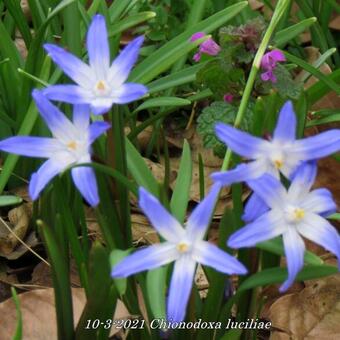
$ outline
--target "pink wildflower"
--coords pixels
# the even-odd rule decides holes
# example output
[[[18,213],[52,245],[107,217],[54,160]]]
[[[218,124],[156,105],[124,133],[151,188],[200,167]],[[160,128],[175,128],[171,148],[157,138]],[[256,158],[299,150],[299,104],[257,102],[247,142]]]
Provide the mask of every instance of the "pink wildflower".
[[[272,50],[274,51],[267,52],[262,58],[261,63],[261,67],[266,71],[261,74],[261,79],[264,81],[270,81],[274,84],[277,80],[277,79],[273,71],[274,71],[276,67],[278,62],[282,62],[286,61],[286,59],[283,53],[279,50]]]
[[[212,38],[208,39],[202,43],[200,45],[198,52],[193,56],[193,60],[197,62],[201,59],[201,53],[206,54],[213,56],[217,55],[220,52],[221,48]],[[192,42],[205,36],[205,32],[197,32],[191,36],[190,41]]]

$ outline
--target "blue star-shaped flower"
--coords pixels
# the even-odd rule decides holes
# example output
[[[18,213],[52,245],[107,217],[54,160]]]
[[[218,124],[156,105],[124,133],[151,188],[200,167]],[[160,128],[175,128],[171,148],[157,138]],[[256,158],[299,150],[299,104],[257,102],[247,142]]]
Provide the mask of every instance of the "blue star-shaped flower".
[[[316,176],[316,166],[315,162],[308,162],[302,164],[296,172],[288,190],[287,191],[280,181],[271,175],[267,174],[258,179],[248,181],[248,185],[253,189],[257,196],[261,198],[265,203],[269,210],[254,221],[231,235],[228,241],[228,246],[233,248],[248,247],[254,246],[258,243],[282,235],[287,262],[288,270],[288,278],[280,288],[281,292],[287,290],[291,285],[303,265],[304,254],[305,248],[302,236],[320,245],[326,249],[334,253],[340,261],[340,238],[336,230],[324,217],[336,211],[336,205],[333,200],[332,195],[327,189],[321,188],[310,191]]]
[[[95,122],[90,125],[90,110],[88,105],[76,105],[74,109],[72,122],[38,90],[34,90],[32,95],[39,110],[42,117],[52,132],[53,138],[24,136],[16,136],[0,141],[0,149],[7,152],[30,157],[49,158],[40,168],[37,172],[32,174],[29,185],[29,194],[33,200],[37,199],[40,193],[52,178],[72,165],[91,162],[91,144],[111,126],[105,122]],[[95,175],[92,168],[84,166],[85,167],[76,167],[71,170],[73,180],[77,188],[88,203],[93,206],[98,205],[99,199]]]
[[[169,263],[175,261],[174,268],[170,285],[167,307],[167,319],[176,322],[184,320],[186,308],[188,302],[193,282],[197,262],[211,267],[221,272],[229,274],[244,274],[248,271],[239,261],[230,255],[224,252],[216,246],[208,242],[203,240],[205,234],[209,224],[214,206],[220,189],[220,185],[215,184],[209,193],[199,205],[195,209],[189,218],[185,229],[172,215],[170,215],[158,200],[144,189],[140,187],[139,194],[139,204],[141,208],[147,216],[154,227],[166,241],[159,244],[156,244],[137,251],[124,259],[115,266],[112,271],[112,277],[118,278],[123,277],[146,270],[150,270]]]
[[[221,123],[217,123],[215,128],[217,137],[222,141],[233,151],[238,154],[251,160],[250,162],[240,164],[236,168],[229,171],[216,172],[211,175],[212,179],[225,185],[229,185],[236,182],[248,181],[260,177],[267,172],[279,180],[281,172],[287,178],[291,178],[295,171],[304,161],[315,160],[329,155],[340,150],[340,130],[336,129],[330,130],[311,137],[300,139],[296,139],[296,117],[294,112],[292,103],[288,100],[282,108],[279,115],[278,121],[271,140],[264,140],[241,131],[229,125]],[[244,221],[248,222],[258,217],[265,209],[263,202],[257,195],[252,195],[245,209],[245,213],[243,217]]]
[[[89,60],[89,66],[67,51],[53,44],[45,44],[44,47],[53,61],[78,85],[53,85],[46,88],[43,92],[49,99],[62,101],[73,104],[89,104],[94,114],[102,114],[108,111],[114,103],[119,104],[125,104],[138,99],[147,93],[147,89],[144,85],[133,83],[126,83],[129,74],[138,57],[138,53],[144,39],[142,36],[135,39],[125,47],[110,66],[110,54],[108,42],[108,36],[104,17],[100,15],[95,15],[87,33],[87,45]]]

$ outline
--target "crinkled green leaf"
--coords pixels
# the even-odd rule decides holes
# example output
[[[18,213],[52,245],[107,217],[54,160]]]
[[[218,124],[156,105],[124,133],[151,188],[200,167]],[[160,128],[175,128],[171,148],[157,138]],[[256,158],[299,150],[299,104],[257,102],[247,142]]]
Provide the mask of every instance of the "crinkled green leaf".
[[[215,154],[220,157],[223,158],[226,150],[225,145],[221,142],[220,142],[216,136],[214,128],[217,122],[222,122],[228,124],[233,124],[235,120],[237,112],[237,107],[225,102],[221,101],[216,101],[209,106],[204,109],[200,115],[197,120],[197,130],[199,134],[203,136],[203,142],[205,147],[213,149]],[[246,113],[245,117],[241,125],[241,129],[247,131],[251,130],[251,122],[252,112],[249,108]]]
[[[298,83],[294,81],[291,75],[287,69],[283,65],[279,64],[277,64],[276,69],[275,67],[274,73],[277,79],[277,82],[273,84],[273,87],[278,90],[279,93],[281,97],[285,98],[298,99],[301,93],[303,86],[302,88],[302,83]]]

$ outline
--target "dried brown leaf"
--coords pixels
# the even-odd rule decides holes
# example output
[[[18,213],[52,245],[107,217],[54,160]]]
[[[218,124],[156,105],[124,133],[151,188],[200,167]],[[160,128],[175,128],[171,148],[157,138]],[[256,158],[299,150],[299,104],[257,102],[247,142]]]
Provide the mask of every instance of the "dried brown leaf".
[[[304,340],[337,339],[340,332],[340,274],[336,274],[328,277],[319,279],[308,283],[307,287],[300,292],[283,296],[273,303],[269,310],[269,317],[272,323],[273,330],[270,340],[286,340],[291,339]]]
[[[21,244],[17,237],[22,240],[25,238],[28,231],[29,224],[31,212],[27,207],[25,203],[9,211],[8,215],[9,223],[3,220],[0,220],[0,255],[8,258],[17,246]],[[12,230],[12,234],[8,229],[8,226]]]
[[[23,324],[23,339],[28,340],[52,340],[57,339],[57,335],[56,318],[54,302],[54,291],[51,287],[47,289],[43,289],[33,290],[19,295]],[[15,332],[17,321],[16,308],[12,298],[0,303],[1,324],[0,331],[0,339],[5,340],[10,340]],[[83,289],[77,288],[73,288],[72,291],[73,311],[75,323],[77,323],[79,319],[86,301],[85,295]]]

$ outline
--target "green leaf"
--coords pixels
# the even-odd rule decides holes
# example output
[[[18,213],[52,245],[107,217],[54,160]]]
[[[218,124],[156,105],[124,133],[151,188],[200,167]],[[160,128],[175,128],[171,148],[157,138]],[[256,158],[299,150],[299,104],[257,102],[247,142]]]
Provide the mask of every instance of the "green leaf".
[[[274,35],[275,46],[279,47],[283,46],[289,42],[301,33],[303,32],[317,21],[317,17],[312,17],[301,21],[296,24],[279,31]]]
[[[324,96],[331,91],[331,88],[324,83],[319,81],[314,84],[307,89],[306,91],[308,99],[308,102],[310,106],[317,102],[319,100]],[[340,69],[336,69],[338,70],[335,70],[330,74],[326,76],[326,78],[334,82],[340,83]]]
[[[230,6],[195,25],[170,41],[161,47],[154,53],[148,57],[133,70],[129,79],[134,82],[146,83],[153,79],[162,72],[166,70],[170,66],[184,55],[193,49],[200,43],[200,39],[194,42],[189,41],[191,36],[196,32],[203,31],[208,34],[238,14],[249,2],[243,1],[241,2]]]
[[[340,220],[340,213],[336,213],[334,214],[333,214],[327,218],[334,220]]]
[[[0,197],[0,207],[7,206],[9,206],[19,204],[23,201],[21,197],[10,195],[3,195],[1,196]]]
[[[96,319],[103,321],[110,319],[114,313],[117,300],[117,295],[113,289],[112,280],[110,274],[110,267],[108,249],[96,241],[92,246],[90,253],[89,264],[89,295],[87,299],[87,302],[77,326],[75,339],[87,340],[96,339],[100,339],[97,335],[98,329],[87,329],[86,326],[89,319],[93,320]]]
[[[314,126],[328,123],[339,122],[340,120],[340,110],[336,110],[338,113],[328,115],[325,117],[318,119],[314,119],[306,123],[306,127],[310,127]]]
[[[27,111],[23,121],[17,134],[20,135],[30,135],[33,128],[38,117],[38,113],[33,100],[31,103]],[[0,194],[4,190],[5,186],[15,167],[20,156],[12,154],[9,154],[6,159],[1,172],[0,177]],[[40,78],[44,80],[47,79],[50,69],[50,58],[46,57],[41,71]]]
[[[277,79],[277,81],[271,85],[279,92],[279,93],[281,97],[285,98],[298,99],[302,91],[302,83],[296,83],[293,79],[290,73],[286,68],[286,67],[280,64],[277,64],[275,69],[274,72]]]
[[[233,124],[237,113],[237,108],[230,104],[222,101],[216,101],[209,106],[203,109],[197,120],[197,130],[199,134],[203,136],[203,142],[205,147],[213,149],[215,154],[222,158],[224,156],[226,148],[224,144],[216,137],[215,130],[215,126],[217,122],[222,122],[228,124]],[[252,112],[249,108],[246,113],[245,120],[244,118],[241,125],[241,129],[248,131],[251,130],[251,122]]]
[[[340,86],[328,77],[326,76],[317,69],[300,58],[297,57],[287,52],[283,51],[282,51],[285,55],[288,60],[296,64],[310,73],[317,78],[327,86],[338,94],[340,94]]]
[[[158,184],[147,165],[142,157],[127,137],[126,140],[126,150],[127,166],[129,171],[139,186],[143,186],[145,188],[150,192],[156,196],[158,196]]]
[[[278,255],[284,256],[285,252],[284,251],[283,243],[281,238],[276,238],[271,240],[263,242],[262,242],[256,245],[257,248],[271,252]],[[324,264],[323,263],[323,261],[318,256],[313,253],[309,251],[306,251],[304,257],[305,262],[309,264],[318,265]]]
[[[240,339],[242,335],[243,329],[230,329],[219,339],[222,340],[236,340]]]
[[[183,106],[190,105],[191,101],[190,100],[176,97],[158,97],[156,98],[152,98],[145,101],[139,106],[134,110],[132,114],[134,114],[142,110],[156,107],[177,106]]]
[[[29,26],[21,8],[20,3],[19,1],[8,0],[4,0],[4,2],[15,22],[25,42],[26,47],[29,47],[32,37]]]
[[[117,263],[118,263],[131,253],[131,249],[126,250],[122,250],[116,249],[111,252],[110,257],[110,264],[112,269]],[[118,291],[120,296],[122,296],[125,294],[127,286],[127,279],[125,278],[118,279],[114,278],[113,280]]]
[[[240,292],[257,287],[276,283],[280,283],[284,281],[287,277],[287,268],[270,268],[254,274],[248,278],[243,281],[238,290]],[[309,280],[331,275],[338,273],[338,269],[334,266],[324,265],[309,265],[305,266],[297,276],[296,281],[302,281]]]
[[[110,19],[111,23],[115,23],[118,20],[125,10],[129,5],[131,1],[132,0],[115,0],[110,7],[109,10]]]
[[[213,93],[216,99],[217,100],[221,100],[224,94],[231,91],[232,88],[233,93],[237,92],[243,88],[244,80],[244,71],[240,68],[233,66],[231,62],[229,63],[230,67],[224,67],[225,60],[224,60],[222,55],[221,57],[212,61],[208,63],[201,69],[197,73],[197,82],[209,88]]]
[[[155,17],[157,13],[153,12],[149,11],[150,12],[142,12],[135,14],[130,15],[127,17],[123,19],[116,24],[109,27],[108,35],[111,37],[120,33],[143,22],[151,19]]]
[[[69,273],[68,262],[64,255],[61,245],[57,241],[57,236],[55,232],[41,220],[37,220],[37,225],[40,232],[43,237],[45,245],[51,265],[55,297],[56,311],[57,317],[58,337],[61,339],[73,339],[74,333],[72,299]]]
[[[195,81],[197,71],[201,69],[207,62],[203,62],[196,65],[187,67],[180,71],[171,74],[156,80],[146,85],[148,89],[150,94],[157,92],[175,87],[181,85]]]
[[[168,266],[163,266],[156,269],[147,272],[146,281],[149,302],[151,310],[155,319],[166,319],[165,305],[166,287],[166,282],[167,270]]]
[[[178,173],[176,180],[175,186],[170,203],[171,211],[180,223],[183,223],[186,215],[187,206],[188,204],[191,184],[192,178],[192,164],[190,146],[188,142],[184,139],[183,150],[180,165]]]
[[[328,58],[334,54],[337,50],[336,48],[331,48],[324,53],[314,62],[313,62],[312,66],[318,69],[323,65]],[[301,78],[301,81],[305,82],[311,75],[309,73],[305,73]]]
[[[13,336],[12,340],[21,340],[22,338],[22,315],[20,307],[20,302],[18,296],[14,287],[11,287],[11,291],[13,299],[15,304],[17,317],[17,325],[15,334]]]

